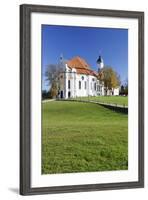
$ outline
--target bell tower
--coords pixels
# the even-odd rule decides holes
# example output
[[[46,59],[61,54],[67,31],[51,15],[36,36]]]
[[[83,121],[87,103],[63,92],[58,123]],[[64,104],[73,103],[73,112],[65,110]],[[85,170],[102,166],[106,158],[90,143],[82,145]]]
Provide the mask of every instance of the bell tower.
[[[100,54],[98,60],[97,58],[98,71],[99,72],[102,68],[103,70],[104,64],[104,62]]]

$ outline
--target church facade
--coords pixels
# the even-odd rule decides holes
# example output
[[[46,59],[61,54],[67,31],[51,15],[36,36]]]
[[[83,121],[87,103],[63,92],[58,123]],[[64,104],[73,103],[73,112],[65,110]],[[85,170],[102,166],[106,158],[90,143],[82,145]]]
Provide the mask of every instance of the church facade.
[[[59,90],[58,97],[61,98],[67,99],[68,98],[85,97],[90,96],[103,96],[107,94],[104,92],[106,92],[103,81],[98,80],[98,72],[95,71],[91,69],[87,62],[82,58],[78,56],[67,61],[63,61],[63,59],[61,56],[61,64],[62,68],[60,71],[58,79],[58,86]],[[104,66],[103,60],[100,55],[97,61],[99,69],[99,70],[103,68]],[[106,95],[120,95],[119,94],[119,88],[117,88],[110,91],[112,92]]]

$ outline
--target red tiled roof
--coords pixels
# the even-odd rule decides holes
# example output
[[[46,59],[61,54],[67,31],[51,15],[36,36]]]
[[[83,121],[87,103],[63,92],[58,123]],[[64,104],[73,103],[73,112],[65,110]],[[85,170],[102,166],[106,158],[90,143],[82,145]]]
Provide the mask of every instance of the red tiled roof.
[[[75,68],[78,74],[84,74],[88,75],[97,76],[97,72],[94,71],[90,69],[90,66],[84,59],[77,56],[78,57],[75,57],[68,61],[67,62],[68,67],[72,68],[70,69]]]
[[[77,57],[75,57],[68,61],[67,63],[70,68],[77,68],[75,69],[80,68],[89,69],[89,65],[88,64],[84,59],[79,57],[78,55]]]

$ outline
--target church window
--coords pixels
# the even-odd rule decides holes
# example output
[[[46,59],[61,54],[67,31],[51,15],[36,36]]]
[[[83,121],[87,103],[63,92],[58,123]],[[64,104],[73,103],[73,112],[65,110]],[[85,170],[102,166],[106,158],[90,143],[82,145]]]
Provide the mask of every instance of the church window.
[[[85,90],[87,88],[87,84],[85,80]]]
[[[68,80],[68,89],[70,89],[70,80]]]
[[[96,83],[94,83],[94,89],[96,92]]]
[[[81,81],[79,81],[79,89],[81,89]]]

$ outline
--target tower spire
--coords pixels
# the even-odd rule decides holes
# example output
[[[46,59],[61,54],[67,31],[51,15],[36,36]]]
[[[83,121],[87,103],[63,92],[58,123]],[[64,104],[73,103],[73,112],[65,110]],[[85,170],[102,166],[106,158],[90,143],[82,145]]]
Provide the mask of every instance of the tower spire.
[[[65,60],[62,53],[61,52],[59,59],[59,65],[62,70],[65,66]]]

